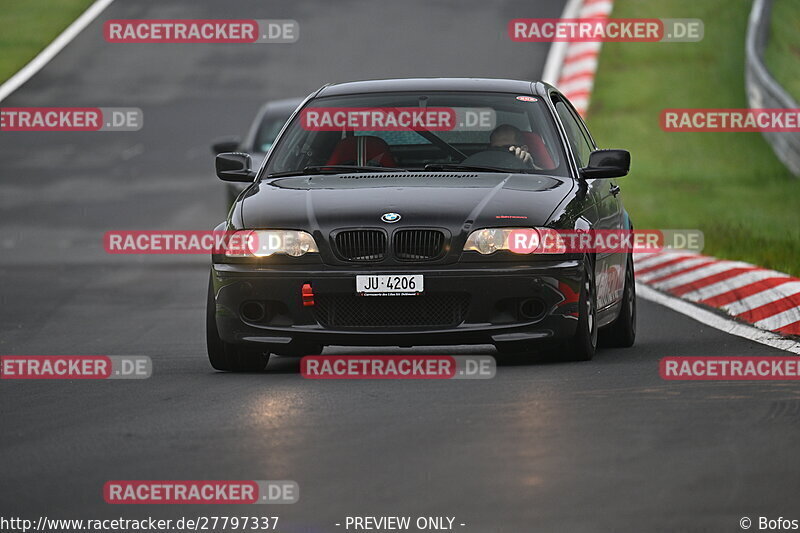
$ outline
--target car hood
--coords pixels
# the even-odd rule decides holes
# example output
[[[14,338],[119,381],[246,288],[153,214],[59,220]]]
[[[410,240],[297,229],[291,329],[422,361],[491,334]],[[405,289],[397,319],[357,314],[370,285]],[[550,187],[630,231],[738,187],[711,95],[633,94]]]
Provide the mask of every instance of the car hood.
[[[556,207],[573,188],[573,180],[540,175],[489,173],[380,173],[291,177],[266,180],[253,186],[244,198],[241,210],[244,228],[275,228],[319,230],[325,233],[338,228],[353,227],[390,227],[380,219],[384,213],[398,213],[401,217],[392,227],[415,226],[443,227],[455,234],[469,227],[512,225],[544,225]]]

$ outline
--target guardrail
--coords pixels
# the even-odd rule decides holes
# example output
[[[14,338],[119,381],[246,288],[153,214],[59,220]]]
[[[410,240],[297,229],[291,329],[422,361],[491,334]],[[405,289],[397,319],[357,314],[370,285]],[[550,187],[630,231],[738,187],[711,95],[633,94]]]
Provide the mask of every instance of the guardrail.
[[[769,36],[770,16],[773,0],[754,0],[748,23],[745,54],[746,88],[749,108],[774,108],[795,109],[799,107],[797,101],[783,89],[767,70],[763,60],[763,55]],[[770,145],[778,158],[796,177],[800,177],[800,132],[761,132]]]

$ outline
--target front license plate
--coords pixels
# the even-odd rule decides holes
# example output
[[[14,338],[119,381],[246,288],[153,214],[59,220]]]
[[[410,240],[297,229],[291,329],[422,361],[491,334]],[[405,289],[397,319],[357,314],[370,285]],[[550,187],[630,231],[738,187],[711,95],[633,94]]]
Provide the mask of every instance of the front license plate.
[[[420,295],[423,291],[423,275],[356,275],[356,292],[362,295]]]

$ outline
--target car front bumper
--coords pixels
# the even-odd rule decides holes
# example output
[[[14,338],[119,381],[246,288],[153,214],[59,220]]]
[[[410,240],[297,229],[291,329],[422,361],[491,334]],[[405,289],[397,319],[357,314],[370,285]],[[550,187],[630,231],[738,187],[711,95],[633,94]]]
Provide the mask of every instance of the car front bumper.
[[[559,260],[525,264],[476,264],[431,268],[411,267],[401,269],[335,269],[306,264],[302,269],[244,264],[216,263],[212,269],[216,324],[222,340],[229,343],[258,345],[266,351],[292,353],[292,347],[327,345],[365,346],[399,346],[477,344],[512,345],[534,341],[565,338],[574,334],[577,322],[577,300],[584,267],[579,260]],[[360,296],[355,291],[355,276],[364,274],[424,274],[424,294],[417,296]],[[304,305],[301,291],[304,284],[311,284],[315,305]]]

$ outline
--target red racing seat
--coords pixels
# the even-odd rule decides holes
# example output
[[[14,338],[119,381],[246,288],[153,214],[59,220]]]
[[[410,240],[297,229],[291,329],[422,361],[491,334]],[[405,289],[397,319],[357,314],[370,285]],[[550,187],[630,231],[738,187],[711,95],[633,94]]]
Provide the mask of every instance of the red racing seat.
[[[536,165],[540,168],[548,170],[556,168],[556,166],[549,151],[544,143],[540,134],[533,132],[527,132],[523,131],[521,134],[525,143],[528,147],[528,151],[532,156]]]
[[[328,165],[347,165],[370,166],[396,167],[396,161],[391,153],[389,146],[384,140],[379,137],[373,136],[350,136],[339,141],[327,162]]]

